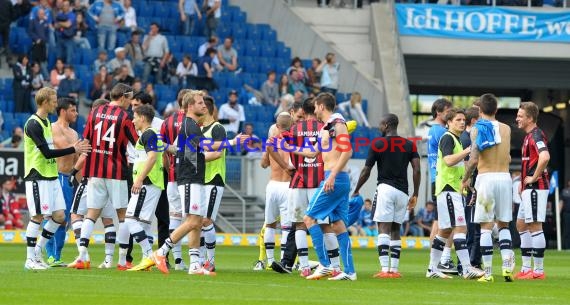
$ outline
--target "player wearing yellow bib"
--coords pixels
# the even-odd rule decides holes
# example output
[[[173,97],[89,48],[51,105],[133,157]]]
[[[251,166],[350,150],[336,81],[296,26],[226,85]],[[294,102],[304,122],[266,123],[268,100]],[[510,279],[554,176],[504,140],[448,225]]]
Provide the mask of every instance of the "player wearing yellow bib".
[[[27,120],[24,127],[24,143],[25,181],[27,204],[31,219],[26,229],[27,257],[24,268],[30,270],[43,270],[49,268],[42,258],[42,251],[48,240],[52,238],[55,232],[65,220],[65,203],[61,186],[58,181],[58,170],[55,158],[77,153],[88,153],[92,147],[84,140],[75,142],[74,146],[62,149],[54,149],[51,124],[48,118],[48,113],[54,113],[57,105],[56,91],[51,88],[43,88],[38,91],[35,98],[38,109],[36,113]],[[38,241],[40,225],[43,218],[48,218],[41,235]]]
[[[134,116],[133,123],[136,129],[142,133],[135,146],[135,151],[136,155],[133,168],[133,185],[131,190],[132,195],[127,208],[125,223],[134,239],[142,247],[143,257],[139,264],[127,271],[138,271],[153,267],[154,263],[150,257],[152,254],[152,247],[148,238],[152,221],[162,190],[164,190],[164,184],[163,161],[161,149],[165,146],[158,137],[158,131],[151,127],[151,123],[154,117],[155,113],[153,109],[150,105],[141,105],[134,110]]]
[[[226,153],[225,149],[220,149],[205,153],[206,164],[205,173],[205,188],[207,204],[207,212],[203,220],[202,230],[202,234],[200,242],[200,256],[203,261],[204,268],[208,271],[215,271],[215,258],[216,232],[213,222],[215,221],[224,191],[226,171],[226,161],[225,157]],[[214,100],[209,96],[205,96],[204,101],[207,108],[207,112],[202,121],[202,130],[204,137],[212,142],[219,141],[223,141],[227,138],[225,128],[216,120]]]
[[[438,267],[445,245],[453,230],[453,239],[457,255],[464,269],[463,275],[464,279],[472,279],[479,278],[484,275],[484,271],[471,266],[466,240],[466,222],[463,201],[461,181],[465,172],[464,160],[470,152],[470,146],[464,149],[460,141],[460,135],[465,129],[465,112],[454,108],[449,110],[445,117],[449,130],[443,134],[439,141],[436,166],[437,172],[435,184],[435,194],[437,199],[438,221],[438,231],[432,243],[429,267],[425,277],[432,278],[451,278],[439,270]]]

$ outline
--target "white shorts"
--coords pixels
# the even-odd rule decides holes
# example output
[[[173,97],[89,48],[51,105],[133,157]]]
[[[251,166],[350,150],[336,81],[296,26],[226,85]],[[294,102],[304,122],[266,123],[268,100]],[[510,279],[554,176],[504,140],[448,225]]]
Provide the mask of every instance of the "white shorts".
[[[218,212],[219,206],[220,206],[224,190],[224,187],[220,186],[212,185],[205,185],[205,197],[207,201],[207,209],[205,217],[215,222]]]
[[[466,226],[465,212],[463,200],[463,196],[457,192],[442,191],[437,197],[437,202],[438,224],[439,229],[446,229],[463,226]]]
[[[26,181],[25,183],[27,206],[31,217],[38,215],[51,215],[54,211],[63,210],[65,211],[66,207],[62,189],[58,179],[53,180],[44,180]]]
[[[290,190],[289,187],[289,182],[281,182],[270,180],[266,188],[265,213],[265,223],[270,224],[275,223],[279,217],[282,226],[290,225],[289,219],[288,208],[288,199]]]
[[[477,194],[476,204],[474,218],[474,223],[488,223],[496,221],[509,222],[512,220],[512,180],[509,173],[499,172],[501,173],[487,173],[479,174],[476,179],[475,186]]]
[[[133,218],[138,220],[142,222],[151,223],[152,218],[155,214],[156,209],[162,190],[154,185],[143,185],[138,194],[132,193],[126,212],[126,217]]]
[[[524,219],[525,223],[541,222],[545,222],[546,211],[549,192],[549,190],[536,190],[526,189],[521,193],[522,202],[519,206],[519,209],[517,217],[519,219]]]
[[[293,188],[289,190],[288,197],[288,215],[289,213],[288,221],[293,222],[303,222],[303,217],[305,216],[308,205],[310,201],[316,192],[318,188]]]
[[[402,224],[405,217],[406,216],[407,206],[409,198],[407,194],[387,184],[381,183],[377,187],[372,209],[373,219],[376,222],[384,222],[388,223],[393,222]],[[378,194],[382,194],[379,197]]]
[[[77,188],[74,195],[71,211],[71,213],[83,216],[87,215],[87,203],[86,205],[87,197],[87,183],[81,183]],[[112,205],[108,202],[104,207],[101,212],[101,218],[113,218],[116,214],[116,212]]]
[[[129,192],[126,180],[106,179],[104,178],[90,177],[87,186],[88,193],[87,194],[87,208],[96,209],[101,209],[109,202],[114,209],[125,209],[128,205],[128,196]]]
[[[199,184],[186,184],[182,185],[178,185],[178,190],[180,195],[182,208],[182,216],[185,217],[188,215],[195,215],[205,217],[207,210],[206,198],[205,185]]]
[[[169,204],[169,211],[170,215],[182,215],[182,207],[180,195],[178,190],[178,186],[177,182],[168,182],[166,190],[167,192],[167,196]]]

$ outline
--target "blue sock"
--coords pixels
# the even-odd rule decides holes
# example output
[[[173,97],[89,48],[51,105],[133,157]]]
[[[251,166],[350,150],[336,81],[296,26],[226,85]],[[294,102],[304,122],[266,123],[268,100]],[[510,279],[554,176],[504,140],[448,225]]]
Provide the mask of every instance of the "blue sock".
[[[323,233],[319,225],[312,225],[308,230],[310,234],[313,244],[314,247],[318,257],[320,264],[326,267],[330,265],[328,257],[324,243]]]
[[[65,226],[60,226],[56,231],[54,235],[55,243],[55,253],[54,258],[57,260],[61,260],[61,255],[62,249],[64,246],[66,234]]]
[[[348,232],[345,232],[338,235],[337,234],[337,238],[339,243],[339,248],[344,268],[345,273],[350,274],[355,272],[354,268],[353,257],[351,247],[351,241]]]

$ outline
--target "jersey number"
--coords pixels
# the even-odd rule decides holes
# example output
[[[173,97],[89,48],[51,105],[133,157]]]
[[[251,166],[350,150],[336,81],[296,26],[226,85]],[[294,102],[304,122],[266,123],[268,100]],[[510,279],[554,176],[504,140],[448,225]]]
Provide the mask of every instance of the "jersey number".
[[[101,136],[102,130],[101,132],[103,122],[101,121],[95,125],[94,129],[96,130],[97,134],[97,146],[101,146],[100,145],[101,140],[109,142],[109,148],[112,149],[114,145],[115,139],[115,134],[114,136],[115,128],[115,123],[112,124],[104,133],[102,137]]]

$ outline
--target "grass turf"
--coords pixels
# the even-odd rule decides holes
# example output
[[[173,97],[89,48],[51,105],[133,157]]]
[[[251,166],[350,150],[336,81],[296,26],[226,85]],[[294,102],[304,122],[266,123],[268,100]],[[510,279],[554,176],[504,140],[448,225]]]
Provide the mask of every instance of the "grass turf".
[[[378,270],[378,258],[374,249],[355,249],[354,256],[359,281],[352,282],[310,281],[300,278],[296,273],[289,275],[277,274],[272,271],[252,272],[252,263],[257,259],[258,249],[254,247],[218,247],[216,254],[217,277],[190,276],[180,271],[173,271],[167,276],[155,269],[151,272],[120,272],[116,270],[71,270],[64,268],[55,268],[39,272],[30,272],[23,269],[25,246],[1,244],[0,249],[0,304],[39,304],[43,305],[82,304],[153,304],[331,304],[439,304],[443,303],[472,304],[570,304],[570,293],[567,286],[570,281],[570,253],[550,251],[546,253],[546,265],[547,279],[543,281],[517,281],[506,284],[500,274],[499,252],[495,249],[495,283],[481,283],[456,278],[449,280],[425,279],[425,271],[430,256],[427,250],[403,250],[400,265],[403,279],[375,279],[371,276]],[[95,269],[103,257],[103,246],[94,246],[91,252]],[[75,254],[75,248],[68,245],[64,250],[64,258],[70,260]]]

